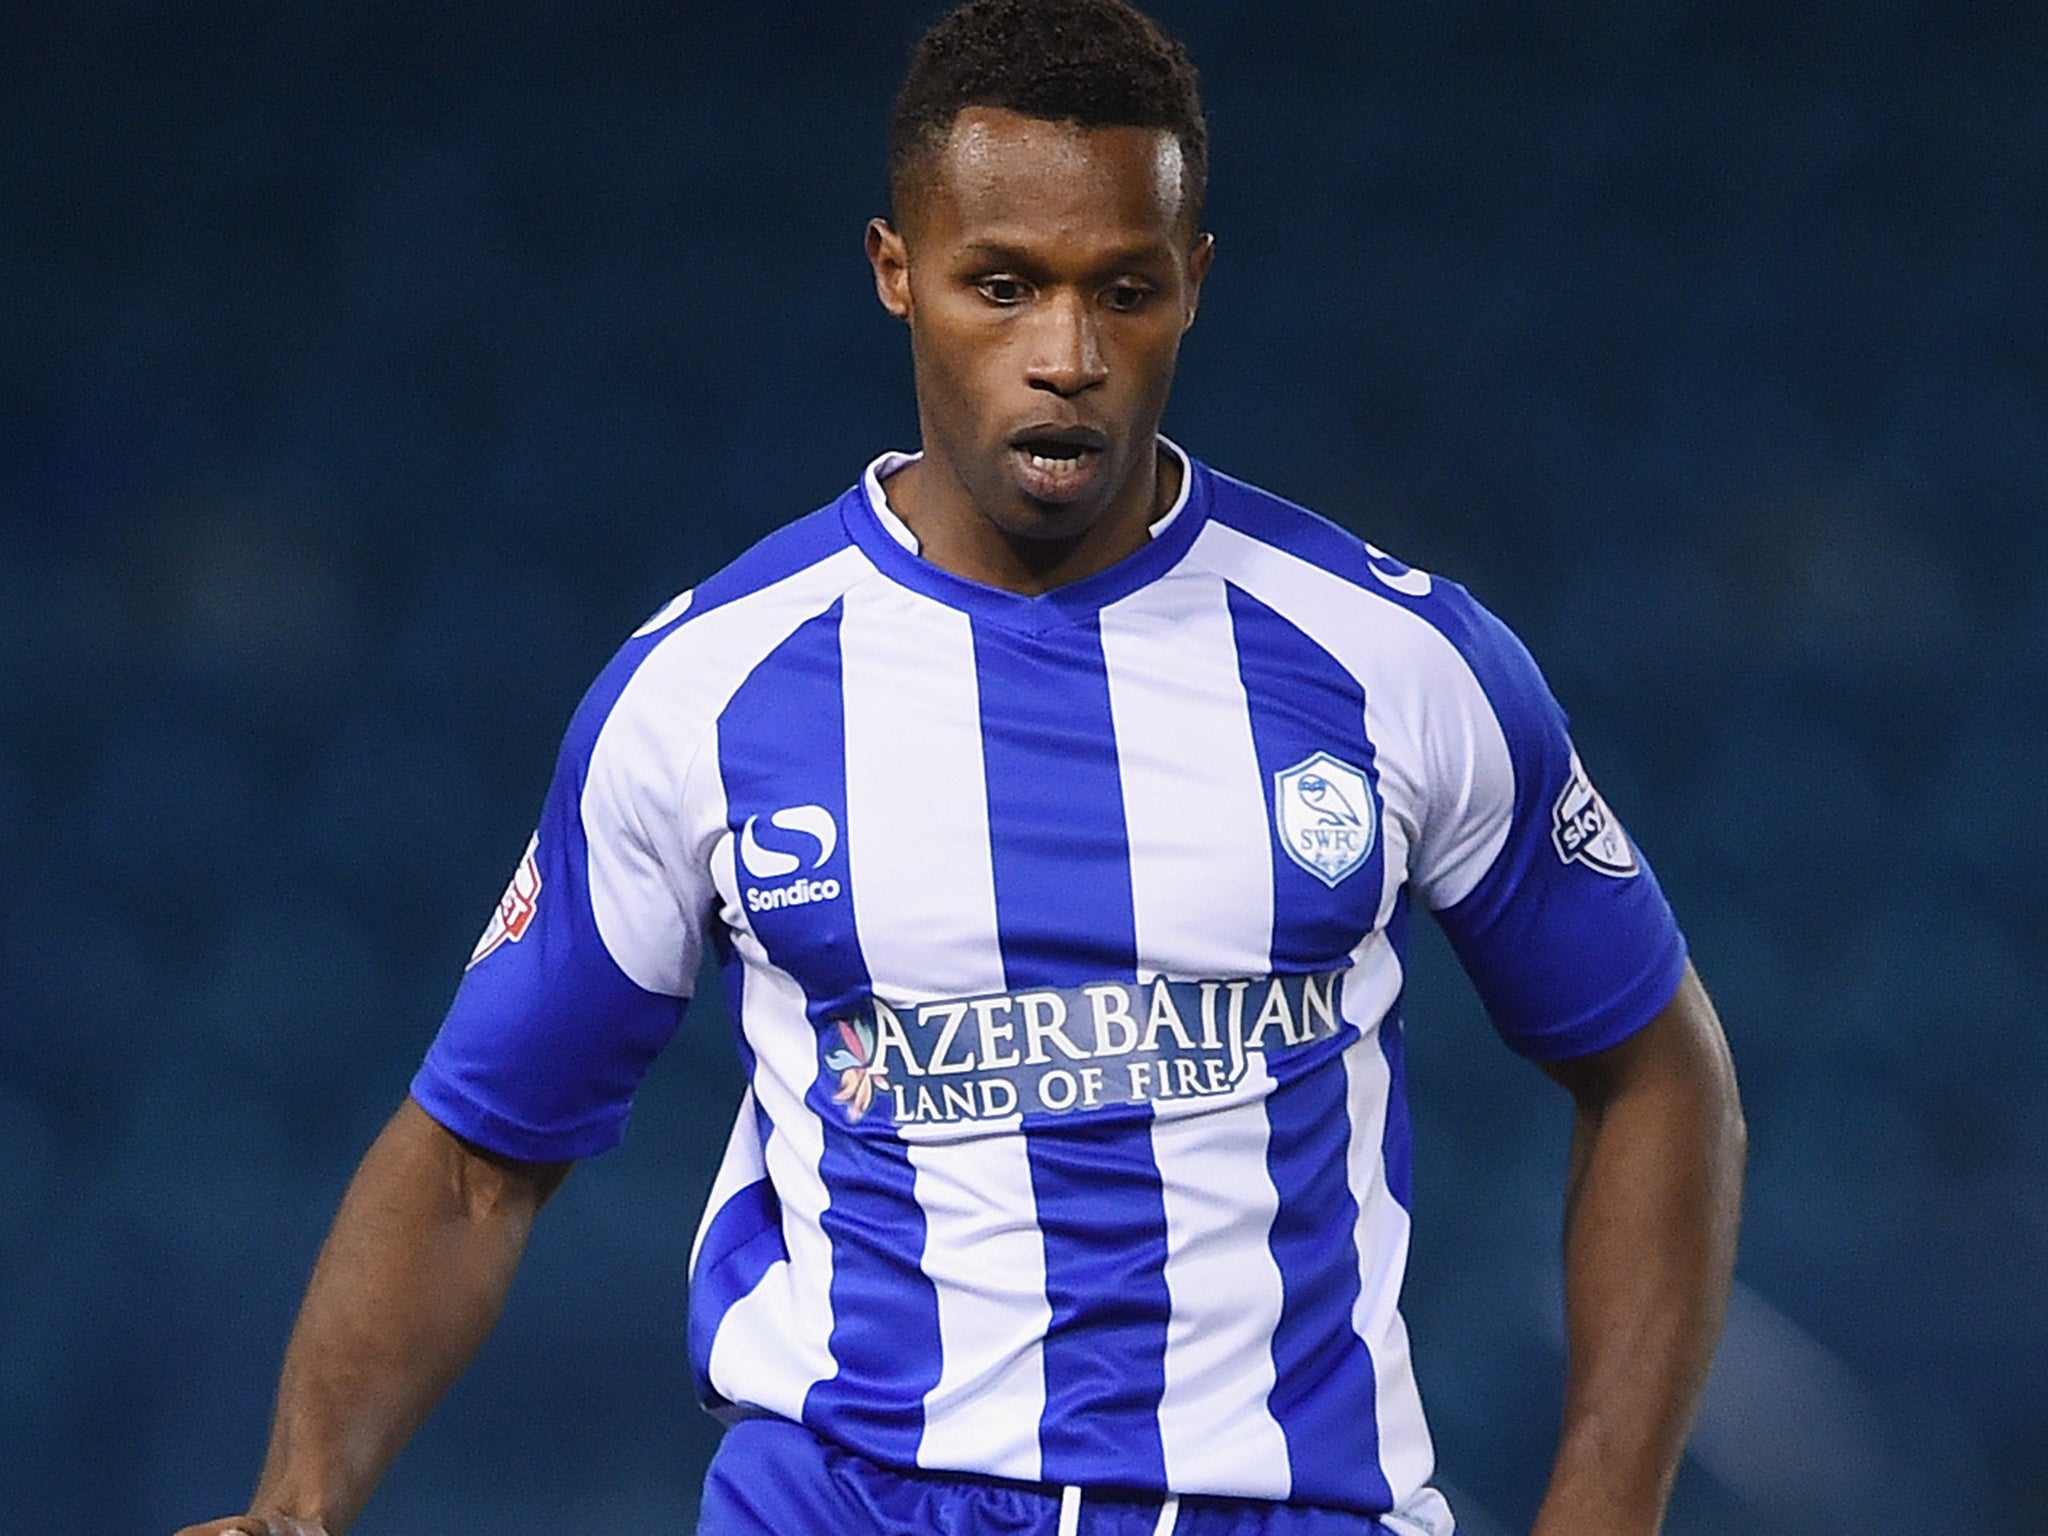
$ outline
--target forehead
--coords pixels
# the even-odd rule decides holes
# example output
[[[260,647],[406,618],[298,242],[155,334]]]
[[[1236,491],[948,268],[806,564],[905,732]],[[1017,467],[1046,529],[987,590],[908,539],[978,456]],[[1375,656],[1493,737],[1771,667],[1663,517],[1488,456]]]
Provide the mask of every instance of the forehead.
[[[1130,127],[1086,128],[994,108],[970,107],[958,114],[944,143],[933,153],[921,197],[920,224],[972,241],[1085,236],[1126,243],[1171,237],[1177,230],[1183,204],[1183,152],[1171,130]]]

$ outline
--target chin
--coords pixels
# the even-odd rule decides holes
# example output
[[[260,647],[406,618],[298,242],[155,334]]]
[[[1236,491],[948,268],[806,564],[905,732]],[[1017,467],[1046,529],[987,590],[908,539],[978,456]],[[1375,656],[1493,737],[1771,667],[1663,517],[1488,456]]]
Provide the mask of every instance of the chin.
[[[1100,521],[1104,509],[1100,506],[1041,502],[1013,488],[1007,498],[1004,515],[991,520],[1009,537],[1046,543],[1069,542],[1085,535]]]

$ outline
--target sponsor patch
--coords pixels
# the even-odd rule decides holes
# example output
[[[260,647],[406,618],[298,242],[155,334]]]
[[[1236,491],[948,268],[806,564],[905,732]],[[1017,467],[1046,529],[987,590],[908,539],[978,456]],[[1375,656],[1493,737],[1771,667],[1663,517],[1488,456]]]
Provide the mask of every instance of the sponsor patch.
[[[1640,869],[1633,848],[1614,813],[1592,785],[1575,751],[1570,761],[1570,775],[1553,806],[1553,844],[1561,862],[1578,862],[1601,874],[1620,879],[1634,876]]]
[[[694,595],[692,590],[686,590],[670,600],[649,617],[633,634],[632,638],[643,638],[673,622],[688,610]]]
[[[835,819],[827,808],[812,803],[777,810],[766,818],[771,829],[797,835],[793,852],[788,839],[779,839],[784,847],[768,847],[761,842],[757,830],[762,817],[750,814],[742,825],[739,840],[739,861],[746,874],[759,881],[781,881],[790,876],[800,876],[786,884],[745,886],[743,897],[750,913],[837,899],[843,893],[840,881],[833,877],[811,878],[798,872],[821,869],[838,849],[839,835]]]
[[[1364,772],[1322,751],[1275,775],[1274,816],[1281,846],[1295,863],[1332,888],[1363,865],[1375,845],[1378,814],[1371,785]]]
[[[473,967],[505,943],[516,943],[525,935],[536,914],[542,883],[537,863],[537,832],[532,837],[491,920],[476,946],[465,968]]]
[[[1115,981],[895,1006],[877,999],[855,1016],[831,1021],[820,1034],[823,1081],[851,1124],[875,1112],[899,1126],[999,1121],[1018,1114],[1064,1114],[1130,1105],[1227,1098],[1238,1091],[1253,1059],[1299,1050],[1342,1033],[1341,971],[1224,980],[1127,982]]]
[[[1412,568],[1369,542],[1365,545],[1369,559],[1368,568],[1377,580],[1391,590],[1412,598],[1427,597],[1430,593],[1434,582],[1428,573]]]

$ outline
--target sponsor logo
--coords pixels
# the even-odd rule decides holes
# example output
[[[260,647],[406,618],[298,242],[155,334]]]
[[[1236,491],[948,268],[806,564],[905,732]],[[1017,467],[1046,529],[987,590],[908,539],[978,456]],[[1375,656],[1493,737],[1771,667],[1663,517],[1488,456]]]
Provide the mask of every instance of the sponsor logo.
[[[749,911],[759,912],[803,905],[835,899],[841,894],[841,883],[835,879],[814,880],[805,878],[777,888],[748,887],[744,894]]]
[[[686,590],[670,600],[652,614],[633,634],[634,639],[643,638],[671,624],[688,610],[694,595],[693,590]]]
[[[465,968],[473,967],[502,945],[520,942],[536,915],[542,882],[537,863],[537,831],[532,837],[491,920],[478,942]]]
[[[1369,558],[1369,569],[1376,579],[1391,590],[1406,596],[1417,598],[1428,596],[1432,589],[1432,579],[1428,573],[1410,567],[1368,542],[1366,548]]]
[[[821,1035],[822,1069],[850,1124],[879,1109],[897,1126],[1002,1120],[1017,1114],[1082,1112],[1116,1106],[1228,1097],[1238,1090],[1253,1058],[1300,1049],[1341,1033],[1341,971],[1228,980],[1108,982],[894,1006],[875,998],[860,1015],[833,1021]]]
[[[1377,808],[1370,782],[1362,771],[1321,751],[1275,776],[1274,815],[1280,843],[1294,862],[1332,888],[1357,870],[1369,856],[1376,840]]]
[[[749,815],[740,830],[739,857],[745,872],[758,880],[779,880],[806,868],[820,870],[838,849],[839,835],[835,820],[827,809],[814,803],[777,810],[766,819],[772,828],[796,835],[809,857],[807,862],[801,853],[762,845],[757,832],[760,816]],[[750,912],[760,912],[836,899],[843,893],[839,879],[802,877],[785,884],[771,887],[747,886],[743,896]]]
[[[1597,872],[1619,879],[1635,876],[1640,868],[1633,848],[1614,813],[1591,784],[1575,751],[1570,759],[1570,776],[1553,805],[1553,845],[1561,862],[1578,862]]]

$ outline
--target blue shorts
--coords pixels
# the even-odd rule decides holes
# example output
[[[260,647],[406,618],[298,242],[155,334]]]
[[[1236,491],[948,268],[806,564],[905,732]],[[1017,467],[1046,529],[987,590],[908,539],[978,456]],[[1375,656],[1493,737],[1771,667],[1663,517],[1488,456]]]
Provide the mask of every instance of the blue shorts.
[[[1385,1536],[1394,1534],[1365,1514],[1256,1500],[1189,1495],[1175,1501],[1133,1492],[1096,1490],[1076,1496],[1076,1491],[961,1474],[888,1469],[819,1438],[801,1425],[775,1417],[743,1419],[727,1431],[707,1473],[697,1536],[1055,1536]]]

